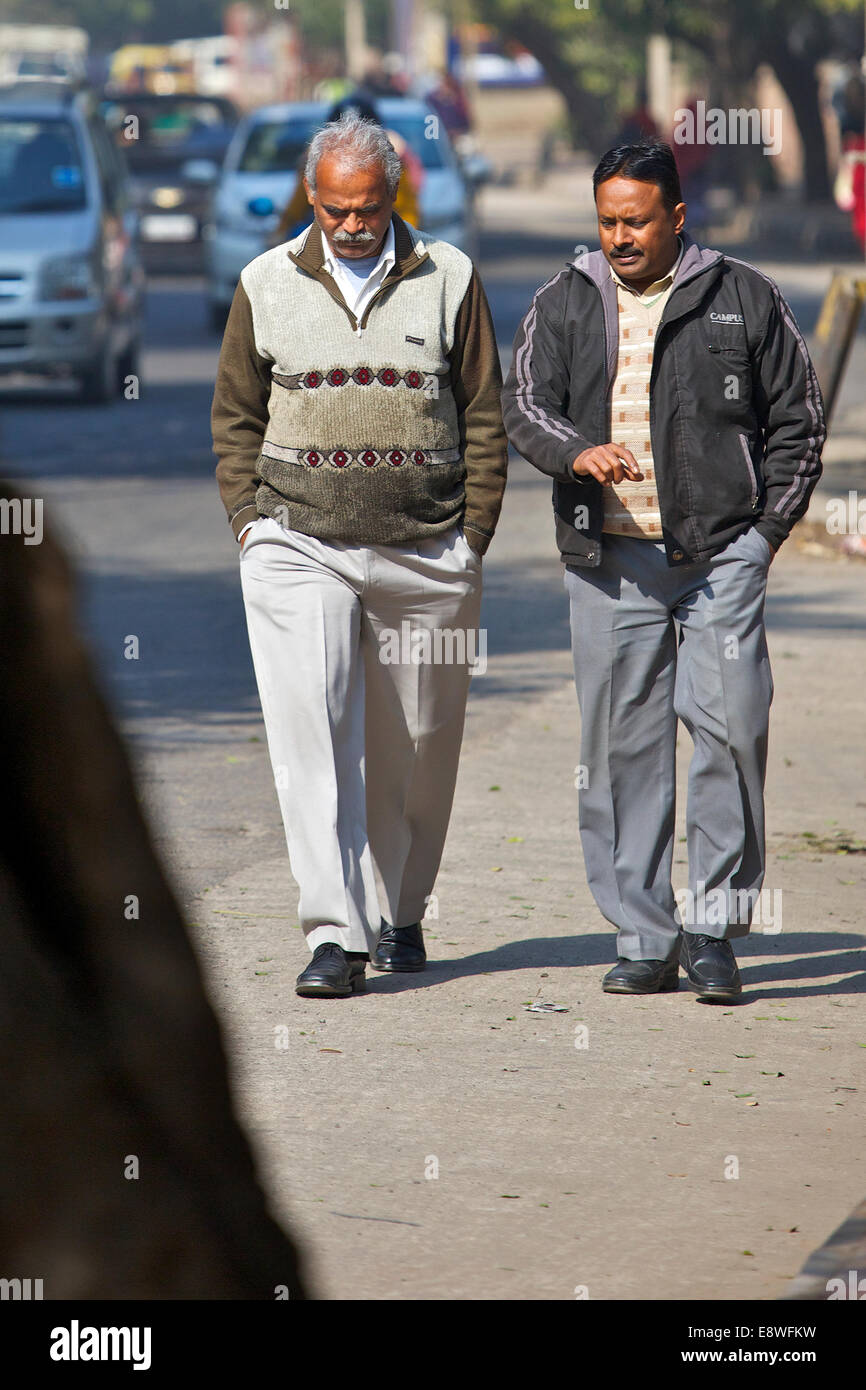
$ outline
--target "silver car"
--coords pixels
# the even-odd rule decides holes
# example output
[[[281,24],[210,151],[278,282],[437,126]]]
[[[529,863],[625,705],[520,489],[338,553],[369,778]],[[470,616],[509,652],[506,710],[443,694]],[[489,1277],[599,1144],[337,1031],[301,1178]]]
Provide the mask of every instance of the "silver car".
[[[272,105],[258,109],[242,121],[228,149],[213,199],[211,222],[204,228],[207,284],[212,321],[217,328],[223,324],[243,267],[269,247],[275,229],[298,181],[300,164],[313,133],[322,126],[331,108],[329,103],[313,102]],[[423,164],[424,180],[420,193],[420,230],[455,245],[474,257],[477,236],[471,184],[466,180],[442,123],[427,103],[413,98],[375,98],[375,109],[384,127],[400,135]]]
[[[129,205],[125,167],[97,111],[95,94],[66,83],[26,82],[0,90],[0,375],[20,372],[77,379],[83,401],[106,402],[122,392],[127,376],[137,374],[145,282],[137,251],[137,217]]]

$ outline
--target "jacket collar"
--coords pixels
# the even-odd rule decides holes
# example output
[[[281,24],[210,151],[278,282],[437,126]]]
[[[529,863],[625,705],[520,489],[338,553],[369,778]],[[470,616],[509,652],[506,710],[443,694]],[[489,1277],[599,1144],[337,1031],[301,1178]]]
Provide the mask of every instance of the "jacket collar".
[[[395,263],[386,279],[390,282],[412,272],[420,263],[429,257],[423,238],[406,224],[396,213],[392,213],[395,242]],[[298,266],[314,275],[324,273],[325,250],[322,233],[318,224],[314,221],[309,229],[305,239],[297,250],[288,249],[287,254]]]
[[[631,292],[641,298],[654,288],[657,296],[669,287],[667,282],[673,283],[684,255],[685,246],[682,237],[678,236],[679,249],[676,259],[666,274],[659,277],[656,281],[641,292],[634,291],[622,277],[620,277],[613,266],[609,266],[609,272],[616,285]],[[660,291],[659,286],[663,287]]]
[[[390,222],[380,251],[373,263],[373,273],[379,275],[383,278],[395,263],[395,237],[393,223]],[[346,263],[342,258],[332,252],[325,237],[321,237],[323,268],[336,279],[340,271]]]
[[[411,273],[429,257],[423,238],[396,214],[392,212],[392,224],[394,229],[395,261],[368,302],[360,322],[362,329],[366,323],[372,306],[395,283]],[[289,244],[286,254],[300,269],[316,278],[347,315],[354,331],[358,329],[358,321],[346,302],[335,279],[325,270],[323,239],[319,225],[314,221],[302,241],[299,237]]]
[[[685,231],[680,234],[683,248],[669,298],[665,306],[661,323],[665,324],[685,313],[703,296],[705,286],[699,286],[697,291],[684,296],[676,292],[704,273],[720,270],[725,260],[721,253],[701,246]],[[601,296],[605,328],[607,381],[609,386],[615,378],[618,352],[618,309],[615,283],[610,272],[610,266],[602,251],[583,253],[568,264],[594,283]]]
[[[696,242],[688,232],[684,231],[680,234],[683,247],[682,255],[674,279],[674,289],[714,266],[723,259],[722,253],[703,246]],[[605,279],[610,280],[610,266],[602,250],[587,252],[575,258],[570,264],[593,281],[601,291]]]

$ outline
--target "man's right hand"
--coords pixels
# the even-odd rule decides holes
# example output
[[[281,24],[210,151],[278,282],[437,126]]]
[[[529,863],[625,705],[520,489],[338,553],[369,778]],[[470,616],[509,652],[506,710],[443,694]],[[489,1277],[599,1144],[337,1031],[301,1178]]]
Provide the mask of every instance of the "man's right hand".
[[[584,451],[574,459],[572,466],[574,473],[579,476],[591,476],[604,485],[619,484],[624,478],[634,481],[640,481],[644,477],[634,456],[625,446],[610,443],[591,447]]]

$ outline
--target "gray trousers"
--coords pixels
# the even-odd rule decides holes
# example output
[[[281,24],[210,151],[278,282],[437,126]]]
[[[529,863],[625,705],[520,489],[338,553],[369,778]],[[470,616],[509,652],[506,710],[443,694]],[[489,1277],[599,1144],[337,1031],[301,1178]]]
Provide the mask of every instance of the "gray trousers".
[[[438,871],[452,805],[481,602],[482,562],[458,526],[434,539],[393,546],[364,546],[316,539],[262,516],[248,534],[239,561],[249,637],[291,867],[300,890],[298,915],[310,949],[331,940],[349,951],[373,951],[383,917],[396,928],[421,921]]]
[[[618,955],[631,959],[672,959],[677,955],[679,928],[725,938],[747,935],[765,866],[763,797],[769,712],[773,689],[763,618],[767,574],[773,551],[753,527],[708,561],[679,567],[669,567],[662,543],[606,534],[599,568],[566,567],[565,584],[569,595],[575,678],[582,719],[579,824],[588,882],[600,911],[618,930]],[[690,902],[714,902],[712,925],[680,917],[671,884],[675,815],[675,754],[678,717],[695,742],[688,783],[687,836]]]

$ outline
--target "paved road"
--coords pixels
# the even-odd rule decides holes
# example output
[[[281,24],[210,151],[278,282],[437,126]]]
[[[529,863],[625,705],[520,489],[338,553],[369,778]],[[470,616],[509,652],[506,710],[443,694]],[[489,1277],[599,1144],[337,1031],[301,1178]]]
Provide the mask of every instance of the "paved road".
[[[201,284],[194,279],[151,281],[141,399],[99,409],[75,406],[58,391],[4,393],[3,464],[40,497],[80,563],[83,616],[105,684],[132,748],[159,844],[185,905],[227,1034],[238,1101],[279,1209],[310,1244],[314,1284],[321,1296],[566,1299],[585,1286],[591,1298],[773,1297],[862,1196],[863,975],[863,855],[838,850],[865,837],[866,809],[861,751],[865,566],[788,545],[773,566],[768,609],[777,696],[768,795],[772,852],[767,887],[783,891],[784,931],[752,938],[740,948],[748,1000],[737,1010],[703,1009],[687,992],[643,1001],[603,996],[599,980],[613,957],[613,937],[591,903],[580,860],[573,775],[579,724],[569,670],[567,619],[546,480],[515,461],[500,532],[485,564],[489,671],[474,682],[455,812],[437,891],[439,918],[429,924],[431,966],[422,977],[374,977],[367,997],[325,1004],[295,997],[293,979],[305,956],[266,755],[238,588],[236,552],[213,481],[208,416],[219,340],[207,329]],[[504,356],[532,292],[592,230],[584,185],[558,180],[541,195],[497,189],[486,194],[482,264]],[[863,483],[863,451],[853,373],[842,399],[826,487],[811,513],[823,517],[823,497]],[[826,266],[760,262],[778,277],[808,332],[827,282]],[[525,1010],[530,1000],[558,1001],[569,1011],[544,1017]],[[140,659],[123,658],[127,635],[139,636]]]

